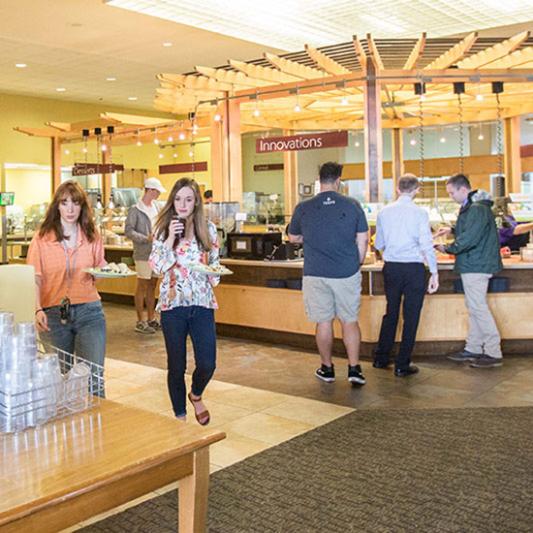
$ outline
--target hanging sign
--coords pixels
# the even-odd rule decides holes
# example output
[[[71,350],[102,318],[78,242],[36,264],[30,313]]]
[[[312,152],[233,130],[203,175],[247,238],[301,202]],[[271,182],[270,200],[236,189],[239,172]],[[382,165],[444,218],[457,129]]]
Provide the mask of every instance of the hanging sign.
[[[262,138],[256,139],[256,153],[261,153],[285,151],[294,151],[316,149],[335,147],[346,147],[348,144],[348,131],[337,131],[335,132],[328,132],[296,135],[292,136]]]
[[[207,171],[207,161],[201,162],[185,163],[177,164],[159,165],[159,174],[170,174],[181,173],[198,172]]]
[[[284,164],[282,163],[273,163],[269,164],[258,164],[253,166],[253,170],[256,171],[266,171],[283,170],[284,168]]]
[[[72,169],[72,176],[81,176],[97,174],[110,174],[117,171],[124,171],[124,165],[120,164],[109,164],[87,163],[75,163]]]

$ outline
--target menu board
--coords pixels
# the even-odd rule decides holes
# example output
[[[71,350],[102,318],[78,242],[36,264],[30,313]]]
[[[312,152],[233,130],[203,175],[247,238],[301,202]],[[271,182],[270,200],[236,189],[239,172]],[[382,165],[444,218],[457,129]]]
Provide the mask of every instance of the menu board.
[[[15,194],[14,192],[0,192],[0,206],[10,206],[14,204],[14,200]]]

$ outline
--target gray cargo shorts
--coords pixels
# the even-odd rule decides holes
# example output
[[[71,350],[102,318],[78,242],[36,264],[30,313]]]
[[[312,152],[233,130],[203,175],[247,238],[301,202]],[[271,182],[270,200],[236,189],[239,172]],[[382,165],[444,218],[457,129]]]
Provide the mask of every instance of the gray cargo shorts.
[[[361,299],[361,272],[359,271],[351,277],[345,278],[329,278],[309,276],[303,276],[303,293],[305,310],[309,320],[313,322],[327,322],[333,320],[336,316],[343,322],[357,322],[359,314]]]

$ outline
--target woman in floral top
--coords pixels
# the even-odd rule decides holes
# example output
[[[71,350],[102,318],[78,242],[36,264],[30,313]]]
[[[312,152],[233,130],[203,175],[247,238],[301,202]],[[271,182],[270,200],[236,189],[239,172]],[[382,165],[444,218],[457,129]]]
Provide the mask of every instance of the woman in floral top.
[[[174,412],[177,418],[183,419],[186,414],[186,388],[184,378],[187,358],[186,349],[187,336],[191,335],[196,366],[192,376],[192,386],[188,397],[194,408],[197,421],[203,425],[209,424],[210,416],[202,401],[201,397],[214,372],[216,363],[216,341],[214,311],[217,307],[213,289],[219,282],[219,278],[191,269],[200,263],[212,266],[219,266],[219,247],[215,225],[205,219],[200,191],[196,181],[183,177],[175,183],[155,225],[155,237],[149,263],[153,271],[163,276],[157,309],[161,314],[161,324],[165,340],[168,365],[167,383]]]

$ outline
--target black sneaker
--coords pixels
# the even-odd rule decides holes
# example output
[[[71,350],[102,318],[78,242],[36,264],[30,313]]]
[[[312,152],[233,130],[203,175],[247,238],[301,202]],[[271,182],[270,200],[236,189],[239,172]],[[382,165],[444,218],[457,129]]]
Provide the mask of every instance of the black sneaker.
[[[470,362],[474,361],[484,354],[473,353],[465,349],[458,352],[448,355],[446,359],[457,362]]]
[[[353,384],[364,385],[366,384],[366,380],[362,373],[361,367],[358,363],[357,365],[353,366],[348,365],[348,381]]]
[[[326,382],[330,383],[335,381],[335,376],[334,367],[333,363],[331,367],[325,366],[327,365],[322,364],[320,368],[318,368],[315,372],[315,376],[319,379]]]
[[[477,368],[490,368],[501,367],[503,363],[502,358],[497,358],[489,356],[484,354],[476,359],[470,363],[470,367]]]

